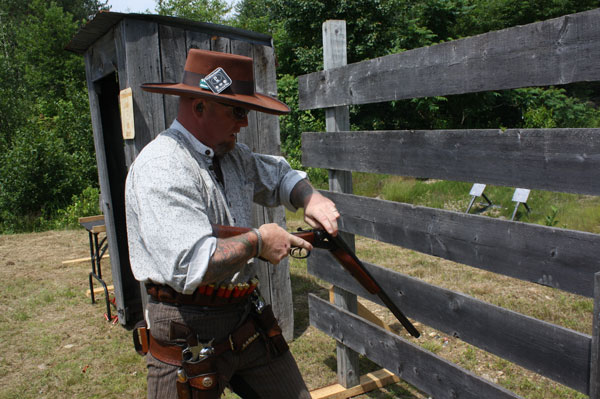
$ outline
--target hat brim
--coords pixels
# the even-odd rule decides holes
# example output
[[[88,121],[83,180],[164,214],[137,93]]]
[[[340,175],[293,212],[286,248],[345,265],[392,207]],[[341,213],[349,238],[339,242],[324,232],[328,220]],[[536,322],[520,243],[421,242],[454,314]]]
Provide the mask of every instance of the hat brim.
[[[182,83],[146,83],[141,85],[142,89],[149,92],[197,98],[205,98],[232,105],[241,106],[248,109],[275,115],[283,115],[290,112],[290,108],[285,104],[278,100],[268,96],[256,93],[252,95],[222,93],[216,94],[211,91],[202,89]]]

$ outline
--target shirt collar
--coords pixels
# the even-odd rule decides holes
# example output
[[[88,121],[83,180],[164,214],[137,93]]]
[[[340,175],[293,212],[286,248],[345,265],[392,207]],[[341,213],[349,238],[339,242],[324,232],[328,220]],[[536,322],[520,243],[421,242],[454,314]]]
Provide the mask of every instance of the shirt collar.
[[[176,119],[171,124],[170,128],[177,130],[182,133],[188,138],[191,143],[194,150],[201,154],[205,155],[212,159],[214,156],[214,151],[209,147],[205,145],[194,136]]]

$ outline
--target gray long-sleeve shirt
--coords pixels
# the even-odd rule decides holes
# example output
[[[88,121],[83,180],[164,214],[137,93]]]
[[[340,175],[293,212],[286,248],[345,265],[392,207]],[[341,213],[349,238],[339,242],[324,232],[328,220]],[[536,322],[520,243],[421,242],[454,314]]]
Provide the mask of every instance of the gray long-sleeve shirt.
[[[167,285],[184,294],[191,294],[197,286],[207,282],[203,280],[209,261],[216,248],[216,238],[212,236],[211,223],[250,227],[252,202],[267,206],[285,205],[289,210],[296,211],[290,201],[290,194],[293,188],[307,174],[292,169],[284,158],[253,153],[245,145],[237,144],[234,150],[224,156],[220,162],[224,177],[224,187],[218,183],[212,169],[213,151],[199,141],[176,120],[171,126],[143,149],[130,168],[126,184],[126,211],[130,261],[135,278],[140,281]],[[256,273],[250,262],[228,280],[221,282],[245,282]]]

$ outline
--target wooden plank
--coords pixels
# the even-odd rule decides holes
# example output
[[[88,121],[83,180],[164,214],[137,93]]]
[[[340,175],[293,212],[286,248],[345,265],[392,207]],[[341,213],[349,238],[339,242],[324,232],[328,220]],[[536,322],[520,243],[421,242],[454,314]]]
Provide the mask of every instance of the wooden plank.
[[[89,257],[85,257],[83,258],[79,258],[67,260],[61,262],[62,265],[68,265],[85,262],[91,262],[91,258]],[[110,257],[110,255],[105,253],[102,258],[103,260],[111,258]]]
[[[591,347],[591,336],[584,334],[487,303],[464,294],[434,286],[415,278],[364,262],[369,271],[395,304],[408,316],[443,332],[531,370],[584,393],[588,393],[589,365],[589,355]],[[315,250],[308,259],[308,269],[311,274],[375,302],[383,304],[377,296],[369,294],[339,265],[327,251]],[[335,328],[341,327],[335,323]]]
[[[104,219],[104,215],[94,215],[96,216],[92,216],[82,217],[78,218],[78,223],[82,224],[83,223],[93,222],[97,221],[102,220]]]
[[[211,46],[210,42],[211,36],[206,33],[191,31],[187,30],[186,33],[186,47],[188,50],[192,48],[202,49],[206,50],[210,50]]]
[[[115,46],[118,57],[118,84],[116,92],[130,87],[132,91],[135,133],[135,139],[123,141],[120,131],[119,113],[118,106],[113,110],[112,94],[107,92],[104,106],[112,110],[103,120],[103,124],[109,125],[115,123],[119,126],[103,131],[105,148],[95,150],[105,152],[110,159],[106,166],[109,171],[108,184],[111,190],[105,191],[106,185],[101,182],[102,202],[108,245],[111,250],[111,268],[119,322],[125,325],[131,325],[141,319],[143,310],[140,292],[140,283],[134,278],[129,262],[125,217],[124,188],[128,166],[147,143],[165,128],[164,107],[163,96],[145,92],[139,87],[143,82],[161,82],[160,53],[157,23],[147,21],[124,18],[115,29]],[[104,82],[107,89],[116,83]]]
[[[266,292],[273,307],[274,312],[279,321],[285,338],[291,340],[294,335],[294,314],[291,281],[289,270],[289,260],[287,257],[275,267],[267,262],[259,261],[261,284],[261,292]],[[249,125],[238,136],[241,142],[247,144],[251,150],[263,154],[280,155],[280,131],[278,116],[252,111],[249,115]],[[231,40],[231,52],[253,58],[255,86],[255,91],[276,97],[277,95],[275,56],[273,48],[260,45],[251,45],[247,43]],[[271,208],[253,206],[253,219],[256,226],[267,223],[276,223],[285,228],[285,211],[282,206]]]
[[[89,79],[92,81],[96,81],[116,71],[117,56],[114,44],[114,29],[110,29],[94,43],[93,50],[87,54],[93,67],[89,71]]]
[[[342,216],[339,223],[341,229],[360,235],[446,259],[498,273],[589,297],[593,297],[593,276],[600,268],[600,235],[584,232],[504,220],[357,196],[321,191],[335,202]]]
[[[600,57],[600,8],[550,20],[488,33],[361,62],[331,71],[322,71],[299,77],[299,105],[302,110],[346,105],[370,103],[419,97],[438,96],[535,86],[557,85],[583,81],[600,81],[600,65],[597,61]]]
[[[186,34],[183,29],[165,25],[159,25],[159,36],[161,59],[160,57],[161,64],[162,82],[181,82],[183,77],[183,71],[187,56],[186,39],[185,41]],[[167,95],[164,98],[164,109],[166,125],[169,126],[177,116],[179,101],[179,96]]]
[[[381,369],[371,373],[368,373],[360,377],[360,384],[351,388],[346,388],[339,384],[335,384],[325,387],[310,391],[312,399],[344,399],[356,396],[385,386],[393,383],[400,382],[399,378],[389,371],[385,369]]]
[[[131,87],[134,104],[134,116],[135,136],[134,140],[126,140],[125,145],[129,147],[130,156],[134,159],[144,146],[157,136],[166,126],[164,110],[164,96],[144,91],[139,86],[144,83],[155,82],[162,82],[158,24],[134,19],[126,18],[121,23],[121,36],[124,61],[122,66],[123,70],[119,70],[119,78],[120,90]]]
[[[346,36],[346,23],[342,20],[327,20],[322,26],[324,68],[328,70],[347,65]],[[337,342],[337,368],[338,382],[345,387],[350,387],[359,383],[359,373],[358,354],[345,346],[341,342]],[[326,130],[331,132],[350,129],[349,110],[347,106],[325,109]],[[352,193],[352,174],[345,171],[328,169],[330,191]],[[354,313],[358,312],[358,304],[356,296],[338,287],[334,287],[334,304]],[[350,246],[354,249],[354,237],[346,233],[343,237]]]
[[[590,399],[600,399],[600,271],[594,275],[594,309],[592,322],[593,322],[592,342],[590,356],[590,388],[589,393]]]
[[[230,39],[226,37],[223,37],[215,35],[211,36],[211,50],[214,51],[226,53],[231,53],[231,48]]]
[[[96,288],[92,291],[94,291],[94,295],[96,295],[104,293],[104,288],[102,287],[98,288]],[[109,285],[108,284],[107,289],[109,292],[114,291],[114,287],[113,285]],[[89,289],[86,292],[86,296],[89,297],[91,297],[91,293]]]
[[[400,337],[363,320],[351,313],[337,307],[311,294],[309,298],[310,324],[336,339],[342,341],[351,348],[389,370],[411,384],[435,398],[487,399],[504,398],[518,398],[519,396],[456,365]]]
[[[440,179],[491,184],[514,187],[596,195],[600,195],[600,129],[576,129],[452,130],[416,131],[339,132],[331,133],[302,133],[302,163],[306,166]]]

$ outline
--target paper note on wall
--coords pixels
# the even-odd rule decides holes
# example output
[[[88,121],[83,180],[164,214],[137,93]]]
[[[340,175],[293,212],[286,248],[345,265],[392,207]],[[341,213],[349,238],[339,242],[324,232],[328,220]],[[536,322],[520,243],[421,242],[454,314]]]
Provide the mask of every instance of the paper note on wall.
[[[120,103],[121,119],[123,139],[132,139],[135,137],[134,120],[133,107],[132,88],[127,88],[120,91],[119,97]]]

